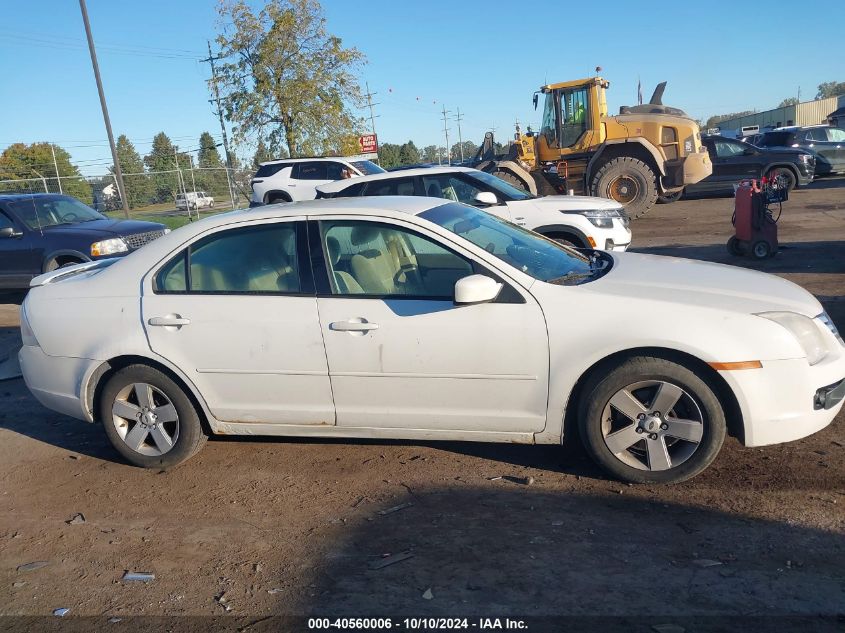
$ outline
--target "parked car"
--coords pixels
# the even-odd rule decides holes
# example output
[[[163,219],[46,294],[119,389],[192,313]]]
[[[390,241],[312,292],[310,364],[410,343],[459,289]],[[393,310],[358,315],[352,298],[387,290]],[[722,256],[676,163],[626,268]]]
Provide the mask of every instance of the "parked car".
[[[213,208],[215,203],[214,198],[203,191],[192,191],[194,192],[181,193],[177,194],[175,200],[176,208],[182,210],[196,210],[202,208]]]
[[[368,160],[347,159],[338,157],[320,157],[316,158],[276,160],[262,163],[251,181],[252,194],[249,207],[278,202],[288,202],[314,199],[316,195],[316,186],[340,179],[386,172],[382,168]]]
[[[765,133],[758,141],[759,147],[772,148],[790,148],[803,150],[812,154],[816,161],[816,175],[828,175],[838,173],[845,173],[845,129],[836,127],[822,126],[810,126],[806,127],[795,127],[781,128]]]
[[[0,195],[0,289],[25,289],[35,276],[69,265],[127,254],[170,231],[164,225],[150,222],[112,219],[100,214],[72,197],[54,194],[18,194],[14,195]]]
[[[603,198],[583,196],[557,196],[537,197],[490,174],[466,167],[427,167],[358,178],[353,181],[338,181],[317,187],[319,197],[337,197],[403,195],[426,196],[451,200],[483,208],[488,212],[565,244],[576,247],[624,251],[630,246],[631,236],[628,218],[619,202]]]
[[[208,434],[482,441],[556,445],[573,441],[576,427],[591,457],[615,477],[632,482],[677,482],[696,475],[713,462],[728,432],[753,447],[799,439],[826,427],[840,411],[845,390],[845,343],[815,297],[798,286],[777,276],[716,264],[640,254],[573,250],[470,206],[424,196],[320,200],[210,217],[178,229],[127,258],[85,264],[37,277],[21,309],[22,348],[19,358],[26,384],[41,404],[69,416],[100,423],[115,449],[134,465],[159,468],[176,466],[200,450]]]
[[[812,182],[815,172],[815,158],[808,152],[800,149],[786,148],[761,148],[739,140],[731,139],[718,135],[702,136],[702,143],[707,149],[713,164],[712,174],[698,183],[688,186],[680,193],[660,196],[659,201],[663,203],[672,202],[684,195],[695,194],[709,194],[732,195],[737,184],[744,180],[780,177],[790,190],[796,187],[804,186]]]

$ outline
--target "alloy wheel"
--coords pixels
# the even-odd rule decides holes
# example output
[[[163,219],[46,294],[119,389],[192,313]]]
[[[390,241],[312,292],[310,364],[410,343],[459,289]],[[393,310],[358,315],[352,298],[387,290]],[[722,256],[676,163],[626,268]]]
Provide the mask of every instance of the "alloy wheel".
[[[115,398],[112,407],[113,424],[119,436],[130,449],[143,455],[154,457],[160,456],[170,451],[176,443],[179,433],[179,418],[175,406],[167,395],[159,389],[147,383],[132,383],[120,390]]]

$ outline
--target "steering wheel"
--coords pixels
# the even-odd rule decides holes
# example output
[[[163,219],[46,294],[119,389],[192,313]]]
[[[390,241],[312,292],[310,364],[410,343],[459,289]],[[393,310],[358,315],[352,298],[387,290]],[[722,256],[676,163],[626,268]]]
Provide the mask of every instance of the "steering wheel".
[[[69,221],[73,222],[78,221],[81,219],[76,213],[71,211],[67,213],[62,216],[62,221]]]
[[[412,264],[407,264],[401,267],[395,274],[393,280],[395,285],[403,284],[407,285],[411,284],[422,285],[422,280],[417,266]],[[404,281],[402,278],[404,275]]]
[[[495,245],[491,242],[484,247],[486,251],[492,254],[495,254]]]

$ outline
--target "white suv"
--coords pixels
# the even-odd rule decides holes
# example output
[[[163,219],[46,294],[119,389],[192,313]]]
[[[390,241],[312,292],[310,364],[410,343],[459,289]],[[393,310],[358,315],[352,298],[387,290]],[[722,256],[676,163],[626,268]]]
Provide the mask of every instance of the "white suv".
[[[382,168],[368,160],[338,157],[326,158],[283,159],[261,163],[251,182],[252,193],[250,207],[277,202],[289,202],[315,199],[317,186],[338,180],[372,174],[380,174],[387,173]]]
[[[180,193],[176,195],[175,202],[176,208],[182,210],[195,210],[201,208],[213,208],[215,202],[213,197],[202,191],[195,191],[184,194]]]
[[[358,178],[354,182],[340,181],[318,186],[318,198],[395,195],[424,196],[449,199],[482,208],[490,213],[562,243],[579,248],[593,248],[611,251],[625,251],[632,241],[628,217],[618,202],[603,198],[584,196],[554,196],[538,197],[512,186],[495,176],[478,170],[460,167],[434,167],[403,170]]]

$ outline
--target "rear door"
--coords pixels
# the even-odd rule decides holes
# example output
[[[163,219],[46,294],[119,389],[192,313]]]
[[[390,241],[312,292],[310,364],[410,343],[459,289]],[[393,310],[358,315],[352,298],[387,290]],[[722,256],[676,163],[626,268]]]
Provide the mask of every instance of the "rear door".
[[[845,129],[839,128],[830,128],[827,130],[829,141],[832,146],[832,161],[834,170],[840,172],[845,171]]]
[[[281,221],[226,228],[204,236],[151,272],[144,284],[142,303],[143,322],[152,350],[180,368],[196,384],[216,419],[227,422],[308,425],[332,425],[336,421],[305,236],[305,224],[296,217]]]
[[[838,153],[837,144],[841,147],[842,143],[836,143],[830,140],[830,129],[825,127],[811,128],[805,132],[805,141],[806,147],[816,155],[816,174],[826,174],[839,170],[838,166],[840,159]]]
[[[295,164],[291,176],[289,187],[293,200],[310,200],[316,197],[316,187],[340,179],[342,165],[333,161],[324,161],[304,161]]]
[[[0,288],[26,288],[33,277],[41,272],[39,262],[36,262],[36,255],[33,248],[33,234],[14,215],[0,206],[0,229],[12,229],[13,235],[5,237],[0,237]]]

